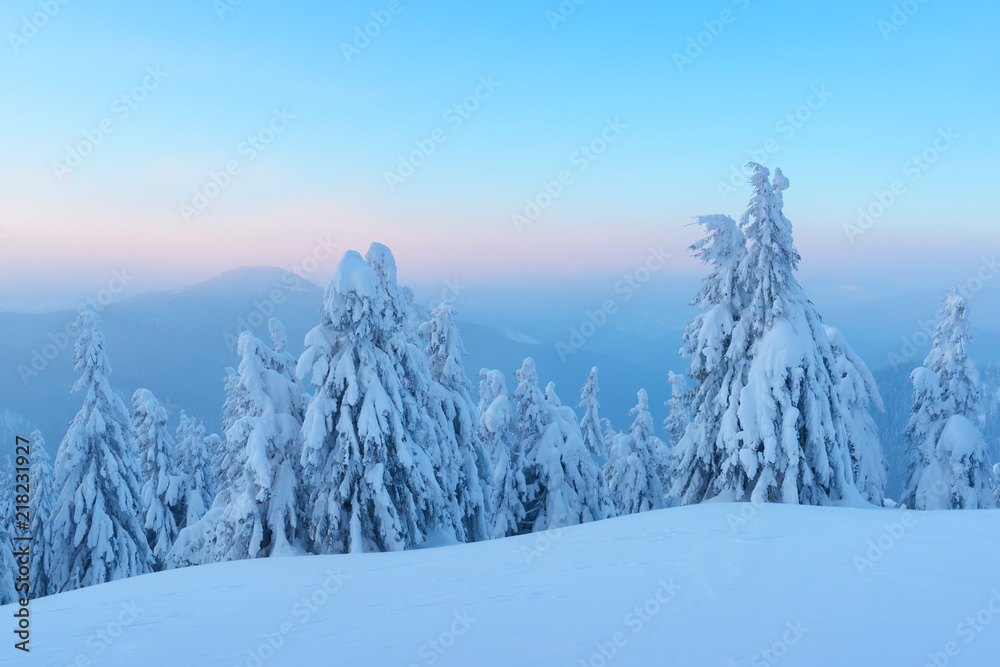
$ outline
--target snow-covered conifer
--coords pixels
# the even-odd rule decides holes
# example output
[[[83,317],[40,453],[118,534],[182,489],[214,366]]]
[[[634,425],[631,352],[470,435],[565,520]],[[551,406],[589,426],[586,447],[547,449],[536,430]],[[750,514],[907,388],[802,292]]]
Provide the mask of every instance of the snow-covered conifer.
[[[398,550],[423,543],[428,534],[454,523],[448,499],[439,486],[431,460],[407,425],[421,420],[420,407],[399,373],[402,325],[392,306],[380,277],[354,250],[345,253],[325,293],[323,321],[306,336],[306,348],[298,363],[298,377],[310,376],[315,392],[310,400],[303,426],[302,464],[309,491],[309,528],[312,547],[319,553]]]
[[[167,413],[149,389],[139,389],[133,395],[132,399],[137,448],[139,453],[139,467],[142,478],[141,492],[145,510],[142,520],[148,542],[154,558],[154,570],[162,569],[165,557],[176,539],[179,528],[178,523],[184,516],[183,499],[181,492],[181,478],[177,471],[175,444],[173,439],[166,429]]]
[[[14,475],[13,466],[8,456],[5,465],[0,472],[0,605],[10,604],[19,599],[15,586],[15,578],[18,568],[13,555],[14,550],[11,527],[14,514],[14,499],[12,494],[14,487]]]
[[[437,418],[438,432],[451,441],[447,449],[460,461],[459,477],[454,493],[467,541],[479,541],[489,539],[492,532],[492,513],[491,492],[493,481],[491,460],[479,435],[477,411],[471,395],[472,385],[466,375],[462,358],[467,354],[454,321],[454,310],[450,304],[440,304],[431,314],[431,318],[420,326],[420,333],[427,342],[425,350],[429,360],[431,379],[429,401],[432,416]]]
[[[669,411],[664,423],[665,429],[668,435],[670,448],[676,447],[680,441],[691,419],[687,380],[684,375],[675,373],[671,371],[668,376],[668,382],[671,392],[671,397],[667,404]]]
[[[614,516],[614,510],[603,474],[584,445],[575,413],[567,406],[562,406],[550,383],[545,396],[540,389],[534,360],[528,357],[517,374],[518,385],[513,396],[521,471],[525,481],[525,495],[522,501],[526,513],[522,532],[538,532]]]
[[[617,513],[621,516],[664,507],[664,496],[659,471],[663,466],[667,451],[664,443],[654,435],[653,421],[649,411],[648,396],[644,388],[638,391],[638,404],[629,412],[636,417],[628,434],[621,434],[616,437],[604,469]]]
[[[607,458],[608,453],[604,443],[604,435],[601,428],[600,407],[599,398],[600,390],[598,382],[598,368],[595,366],[589,371],[586,382],[581,392],[581,401],[577,407],[584,409],[584,415],[580,422],[580,426],[585,445],[599,466],[603,466]]]
[[[681,354],[690,358],[688,375],[696,384],[691,393],[691,422],[684,435],[675,445],[672,455],[670,496],[685,504],[700,502],[712,494],[711,487],[719,473],[721,462],[720,442],[723,419],[730,402],[738,399],[741,378],[737,375],[736,360],[727,356],[734,328],[746,301],[745,291],[738,278],[738,269],[746,254],[746,239],[736,222],[726,215],[701,216],[697,221],[706,228],[706,237],[691,246],[692,254],[713,268],[691,304],[703,310],[687,327],[684,333]],[[727,416],[728,427],[733,429],[733,414]]]
[[[100,329],[100,319],[92,303],[82,310],[76,324],[80,334],[75,346],[75,369],[82,372],[72,391],[85,391],[84,403],[60,445],[54,468],[54,488],[56,493],[51,520],[53,551],[50,592],[61,592],[150,572],[153,560],[140,518],[146,514],[141,497],[134,429],[128,409],[109,383],[111,369],[105,351],[104,337]]]
[[[1000,508],[1000,463],[998,463],[993,465],[993,491],[995,503],[998,508]]]
[[[905,433],[910,449],[910,459],[905,490],[900,502],[913,509],[970,509],[993,508],[996,504],[991,488],[991,469],[985,441],[978,426],[981,402],[978,371],[967,354],[971,339],[965,299],[953,289],[946,297],[942,320],[935,331],[933,347],[923,365],[911,374],[915,394],[910,420]]]
[[[230,473],[231,487],[224,513],[216,526],[215,560],[220,561],[293,554],[298,541],[300,502],[297,459],[301,452],[301,428],[305,407],[301,386],[286,374],[288,360],[248,332],[243,332],[237,343],[242,360],[238,371],[240,391],[247,401],[244,413],[238,414],[226,434],[228,451],[241,452],[234,464],[240,467]],[[275,343],[280,346],[284,339],[281,324],[272,322]]]
[[[523,474],[520,469],[520,454],[514,434],[515,429],[513,408],[502,371],[482,369],[479,374],[480,379],[478,412],[483,442],[493,461],[494,490],[492,500],[494,515],[492,538],[499,538],[518,534],[524,524],[525,512],[522,501],[526,491]]]
[[[50,591],[49,574],[52,568],[52,534],[50,522],[53,503],[53,469],[40,432],[36,430],[30,434],[30,483],[31,491],[29,504],[30,526],[28,534],[32,536],[30,564],[31,577],[30,594],[33,599],[48,595]]]
[[[849,446],[832,371],[836,360],[819,316],[793,275],[800,258],[793,245],[791,224],[783,213],[783,193],[789,182],[778,169],[772,181],[766,168],[752,163],[754,194],[740,224],[749,247],[740,248],[740,237],[729,219],[714,217],[705,222],[710,235],[696,253],[716,268],[694,302],[706,309],[685,332],[685,352],[692,356],[689,374],[697,383],[692,402],[693,421],[678,446],[674,461],[673,495],[686,504],[717,496],[736,501],[820,504],[856,497]]]
[[[8,523],[4,522],[0,526],[0,605],[11,604],[20,598],[15,589],[15,573],[19,570],[13,555],[14,550],[11,533]]]
[[[213,504],[216,486],[215,467],[211,460],[212,451],[223,451],[217,435],[206,436],[203,424],[198,420],[182,411],[176,432],[177,450],[177,468],[182,480],[181,486],[182,504],[185,512],[178,525],[179,530],[192,525],[202,518]]]
[[[852,472],[857,489],[867,501],[878,506],[883,506],[888,467],[882,449],[876,424],[870,412],[872,406],[884,413],[884,405],[875,380],[864,361],[850,347],[839,330],[826,326],[826,331],[835,359],[834,376],[837,395],[845,424],[852,465]]]

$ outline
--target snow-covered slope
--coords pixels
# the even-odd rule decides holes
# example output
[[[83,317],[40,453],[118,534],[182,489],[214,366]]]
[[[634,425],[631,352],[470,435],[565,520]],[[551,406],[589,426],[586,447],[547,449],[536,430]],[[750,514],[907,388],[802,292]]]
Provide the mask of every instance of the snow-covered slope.
[[[771,665],[890,667],[898,665],[996,666],[1000,647],[1000,511],[910,513],[892,510],[710,504],[650,512],[551,532],[488,542],[397,553],[275,559],[229,563],[147,575],[32,602],[33,635],[31,659],[8,663],[9,645],[0,649],[3,664],[58,665],[326,665],[594,665],[764,666]],[[10,623],[10,607],[0,613]]]

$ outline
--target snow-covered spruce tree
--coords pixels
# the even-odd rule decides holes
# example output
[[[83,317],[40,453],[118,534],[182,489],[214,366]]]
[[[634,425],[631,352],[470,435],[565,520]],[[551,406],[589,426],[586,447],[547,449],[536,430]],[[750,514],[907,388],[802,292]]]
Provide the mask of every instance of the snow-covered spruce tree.
[[[609,485],[612,499],[619,516],[641,512],[664,507],[663,486],[658,472],[662,466],[667,452],[665,444],[655,436],[652,417],[649,411],[648,396],[644,388],[638,391],[638,404],[629,412],[636,416],[629,433],[617,435],[609,453],[609,458],[603,469]]]
[[[534,360],[528,357],[516,374],[519,383],[513,395],[521,473],[525,482],[525,494],[521,501],[525,511],[525,519],[519,532],[539,532],[614,516],[614,510],[603,474],[584,445],[575,413],[567,405],[562,407],[550,383],[547,398],[539,388]]]
[[[184,514],[177,527],[181,529],[192,525],[203,517],[214,502],[216,485],[215,468],[211,460],[212,450],[222,451],[217,435],[206,436],[203,424],[193,417],[189,417],[182,411],[176,433],[177,449],[177,469],[181,479],[181,492]]]
[[[664,426],[668,436],[668,441],[671,448],[676,447],[680,441],[691,419],[690,404],[687,381],[684,375],[678,374],[670,371],[668,377],[668,385],[671,391],[671,398],[666,404],[669,410]]]
[[[13,543],[9,525],[6,521],[0,524],[0,605],[10,604],[18,600],[19,596],[15,588],[15,575],[18,571],[18,566],[13,555]]]
[[[226,433],[228,451],[242,452],[234,463],[239,467],[230,473],[232,482],[228,501],[221,519],[216,525],[215,560],[221,561],[294,554],[299,542],[298,518],[302,512],[299,488],[297,459],[301,454],[301,431],[305,408],[305,400],[300,385],[290,377],[284,351],[277,353],[247,331],[239,336],[238,350],[242,360],[238,370],[241,394],[247,398],[246,411],[238,416]],[[282,346],[284,334],[280,324],[272,321],[275,343]]]
[[[614,442],[614,439],[619,433],[614,429],[612,424],[609,419],[603,417],[601,421],[604,434],[603,439],[603,443],[605,451],[609,451]]]
[[[601,428],[600,407],[599,398],[600,390],[598,382],[598,368],[595,366],[589,371],[586,382],[581,392],[581,401],[577,407],[584,409],[584,415],[580,422],[580,426],[585,445],[599,466],[602,466],[607,459],[608,453],[604,443],[604,435]]]
[[[453,320],[454,310],[450,304],[441,304],[432,312],[429,320],[420,326],[420,333],[427,342],[425,352],[429,360],[432,383],[429,388],[431,414],[438,422],[438,432],[451,441],[446,450],[456,452],[460,466],[458,482],[454,493],[467,541],[479,541],[490,539],[492,531],[492,513],[491,490],[493,486],[492,463],[478,432],[478,419],[476,406],[471,396],[472,386],[466,375],[462,358],[467,354],[457,327]]]
[[[500,538],[518,534],[523,526],[525,511],[521,500],[526,492],[523,474],[520,469],[520,454],[514,434],[515,429],[513,408],[503,373],[497,370],[482,369],[479,374],[480,379],[478,411],[481,437],[493,461],[494,490],[492,496],[493,519],[492,538]]]
[[[145,389],[139,389],[133,394],[132,401],[137,447],[139,454],[139,467],[142,478],[141,493],[145,511],[141,519],[154,560],[154,570],[162,570],[166,556],[176,539],[179,528],[178,523],[184,516],[183,497],[181,491],[181,478],[177,471],[175,442],[166,429],[167,413],[152,393]]]
[[[985,441],[978,426],[981,403],[978,371],[968,355],[971,338],[965,299],[953,289],[946,297],[942,320],[935,331],[933,347],[923,365],[911,374],[915,398],[905,435],[911,450],[905,490],[900,503],[915,509],[971,509],[992,508],[996,506],[991,487],[991,469]]]
[[[85,391],[83,406],[70,425],[57,453],[54,469],[55,497],[51,519],[53,552],[49,592],[56,593],[146,573],[151,570],[153,560],[140,518],[146,515],[141,496],[134,429],[128,409],[111,387],[109,377],[111,370],[105,351],[104,337],[100,329],[100,319],[92,303],[82,310],[76,324],[80,334],[75,346],[75,370],[82,372],[72,391]]]
[[[717,496],[736,501],[819,504],[857,498],[844,419],[836,391],[835,358],[821,320],[793,275],[800,258],[793,245],[791,224],[783,213],[783,193],[789,182],[777,169],[771,182],[767,168],[752,163],[754,194],[740,224],[749,245],[744,254],[731,240],[737,237],[727,219],[710,226],[710,243],[695,250],[717,268],[696,300],[710,307],[685,333],[685,350],[694,357],[688,374],[698,382],[692,404],[694,419],[678,447],[672,493],[686,504]]]
[[[310,376],[316,391],[310,400],[303,426],[302,464],[309,494],[309,537],[314,550],[319,553],[390,551],[423,544],[428,534],[455,525],[448,499],[438,484],[431,460],[406,424],[419,419],[420,407],[400,376],[396,354],[400,345],[401,323],[390,316],[389,298],[376,272],[366,265],[359,254],[351,250],[344,255],[325,293],[323,321],[306,336],[306,348],[298,363],[298,377]]]
[[[995,503],[998,508],[1000,508],[1000,463],[996,463],[993,468],[993,491]]]
[[[851,456],[853,479],[858,490],[867,501],[878,506],[884,506],[884,490],[887,480],[888,466],[883,454],[876,424],[870,412],[872,406],[884,413],[884,405],[875,380],[864,361],[850,347],[839,330],[826,326],[825,330],[835,358],[834,373],[837,395],[846,429],[846,434]]]
[[[442,413],[440,395],[431,376],[430,362],[420,339],[412,291],[398,285],[395,259],[387,246],[373,242],[366,255],[365,262],[376,274],[384,296],[386,305],[383,312],[384,328],[387,334],[380,347],[393,361],[405,392],[415,400],[404,405],[403,424],[418,445],[430,458],[438,485],[443,492],[447,507],[448,526],[441,526],[445,533],[460,541],[471,541],[475,536],[466,534],[465,513],[459,502],[457,491],[463,485],[462,454],[454,436],[454,428]]]
[[[739,277],[739,267],[746,255],[746,239],[736,222],[726,215],[701,216],[698,221],[706,230],[706,236],[691,246],[692,254],[713,268],[691,303],[703,311],[687,326],[683,336],[682,356],[689,357],[688,377],[694,380],[695,386],[690,394],[691,421],[672,452],[669,496],[684,504],[697,503],[712,495],[711,487],[720,472],[722,450],[720,444],[724,417],[729,429],[735,428],[735,417],[727,408],[736,401],[744,379],[737,368],[739,360],[727,357],[734,329],[748,298]]]
[[[13,555],[13,544],[11,527],[13,523],[14,509],[14,470],[9,455],[0,473],[0,605],[12,603],[19,599],[15,586],[15,578],[19,568]]]
[[[33,600],[50,594],[49,572],[52,568],[52,553],[53,547],[50,520],[53,504],[53,469],[40,432],[36,430],[30,434],[30,480],[31,492],[29,504],[30,524],[28,534],[32,536],[30,564],[31,577],[30,586],[30,595]]]

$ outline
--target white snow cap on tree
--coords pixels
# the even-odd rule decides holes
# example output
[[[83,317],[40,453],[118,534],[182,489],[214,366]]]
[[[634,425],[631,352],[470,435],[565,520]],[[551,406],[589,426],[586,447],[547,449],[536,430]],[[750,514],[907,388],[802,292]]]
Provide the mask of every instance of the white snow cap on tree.
[[[744,253],[732,244],[740,238],[727,220],[712,217],[706,244],[694,249],[716,268],[695,301],[705,310],[686,331],[684,352],[692,356],[689,374],[697,383],[692,402],[693,419],[674,455],[672,495],[687,504],[713,497],[736,501],[819,504],[858,499],[844,419],[831,370],[836,361],[821,320],[793,275],[800,258],[793,245],[790,221],[783,215],[783,193],[789,182],[777,169],[772,182],[767,169],[752,162],[754,194],[740,224],[749,246]]]
[[[457,522],[437,481],[431,460],[406,424],[428,421],[400,375],[398,363],[405,341],[400,342],[403,326],[381,279],[353,250],[343,256],[326,291],[323,320],[306,336],[306,348],[298,363],[298,377],[310,376],[315,390],[303,422],[304,444],[301,461],[309,493],[309,531],[313,548],[320,553],[398,550],[423,543],[429,533]]]
[[[968,355],[971,336],[965,300],[953,289],[946,297],[944,313],[934,336],[934,345],[923,366],[913,371],[914,400],[906,435],[910,448],[910,462],[905,490],[900,502],[914,509],[973,509],[992,508],[997,505],[991,489],[990,463],[986,444],[978,427],[981,402],[978,372]]]
[[[147,539],[155,561],[155,569],[162,569],[166,556],[176,539],[179,530],[178,522],[183,520],[184,513],[182,503],[181,478],[177,471],[175,444],[166,427],[167,412],[148,389],[139,389],[133,394],[132,401],[140,470],[142,477],[141,495],[145,506],[145,513],[142,519]]]
[[[628,434],[621,434],[617,436],[609,454],[609,459],[604,468],[615,507],[619,516],[664,508],[663,486],[658,471],[663,467],[667,451],[663,442],[655,436],[652,418],[649,409],[647,392],[641,388],[638,393],[638,403],[628,414],[636,416]]]
[[[601,428],[600,407],[599,399],[600,391],[598,380],[598,369],[595,365],[588,373],[585,385],[581,391],[581,400],[577,407],[584,409],[584,415],[580,422],[580,426],[585,446],[594,458],[598,466],[602,466],[607,459],[608,453],[604,443],[604,435]]]
[[[61,592],[150,572],[153,560],[140,519],[145,510],[141,498],[134,427],[125,404],[112,389],[108,379],[111,369],[104,350],[105,342],[100,329],[100,320],[93,305],[88,303],[75,323],[80,334],[75,346],[76,370],[82,373],[72,390],[85,392],[84,403],[59,447],[54,470],[54,486],[56,493],[51,521],[53,546],[53,566],[50,574],[51,592]]]
[[[491,460],[480,437],[477,411],[471,395],[472,386],[465,372],[462,357],[467,354],[458,329],[454,322],[455,311],[450,304],[441,304],[432,312],[429,320],[420,326],[420,333],[427,342],[425,352],[429,360],[431,380],[427,404],[432,418],[436,418],[437,424],[436,432],[449,442],[445,449],[459,463],[454,490],[447,489],[453,494],[466,541],[479,541],[489,539],[492,532],[492,496],[493,478]]]
[[[500,538],[518,534],[524,522],[525,511],[521,500],[526,492],[523,474],[520,468],[520,456],[519,443],[514,436],[515,427],[513,407],[508,392],[504,375],[501,371],[484,369],[479,372],[480,381],[478,413],[481,426],[481,438],[493,461],[494,490],[492,496],[492,505],[494,517],[491,537]]]
[[[28,533],[32,536],[30,564],[31,572],[30,595],[33,600],[50,594],[49,573],[52,568],[52,534],[50,521],[54,499],[53,484],[53,469],[40,432],[36,430],[29,435],[30,447],[30,476],[31,492],[29,504],[30,524]]]
[[[540,391],[534,360],[528,357],[516,375],[519,383],[513,397],[521,457],[520,466],[525,482],[526,493],[522,501],[526,514],[524,524],[519,532],[539,532],[614,516],[614,510],[603,474],[584,445],[575,413],[567,406],[562,406],[550,383],[547,397]]]
[[[871,406],[884,413],[884,405],[875,380],[864,361],[855,353],[839,330],[827,326],[825,329],[835,358],[834,375],[837,395],[845,425],[851,456],[854,479],[858,490],[867,501],[878,506],[883,506],[888,467],[882,451],[877,426],[870,412]]]

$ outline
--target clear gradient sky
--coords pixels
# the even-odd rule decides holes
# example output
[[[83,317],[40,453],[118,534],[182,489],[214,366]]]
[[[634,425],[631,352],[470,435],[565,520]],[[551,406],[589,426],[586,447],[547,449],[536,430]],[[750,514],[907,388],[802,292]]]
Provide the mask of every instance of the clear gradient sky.
[[[835,4],[747,0],[686,3],[590,0],[577,4],[555,0],[483,1],[369,0],[348,3],[186,0],[164,3],[7,0],[0,11],[0,160],[1,308],[38,310],[106,284],[114,268],[134,274],[133,290],[186,285],[238,266],[293,266],[314,252],[319,237],[362,252],[375,238],[393,247],[405,279],[555,280],[633,269],[655,244],[674,252],[673,272],[700,271],[684,254],[697,231],[687,225],[695,215],[719,212],[739,216],[750,192],[745,185],[723,194],[719,186],[755,152],[786,173],[792,185],[785,198],[807,276],[921,286],[966,279],[982,254],[999,246],[996,208],[1000,7],[994,2],[844,0]],[[571,179],[538,219],[518,233],[511,219],[565,170]],[[898,181],[900,195],[852,244],[843,229]],[[232,162],[239,170],[201,213],[184,218],[180,209]],[[436,148],[409,177],[390,188],[386,178],[420,142]],[[57,177],[71,147],[98,142],[79,165]],[[614,141],[592,159],[577,151],[603,134]],[[357,38],[374,13],[385,23],[368,42]],[[336,263],[328,260],[310,276],[322,283]],[[937,159],[925,169],[910,160],[926,151]],[[479,92],[468,113],[452,109]]]

